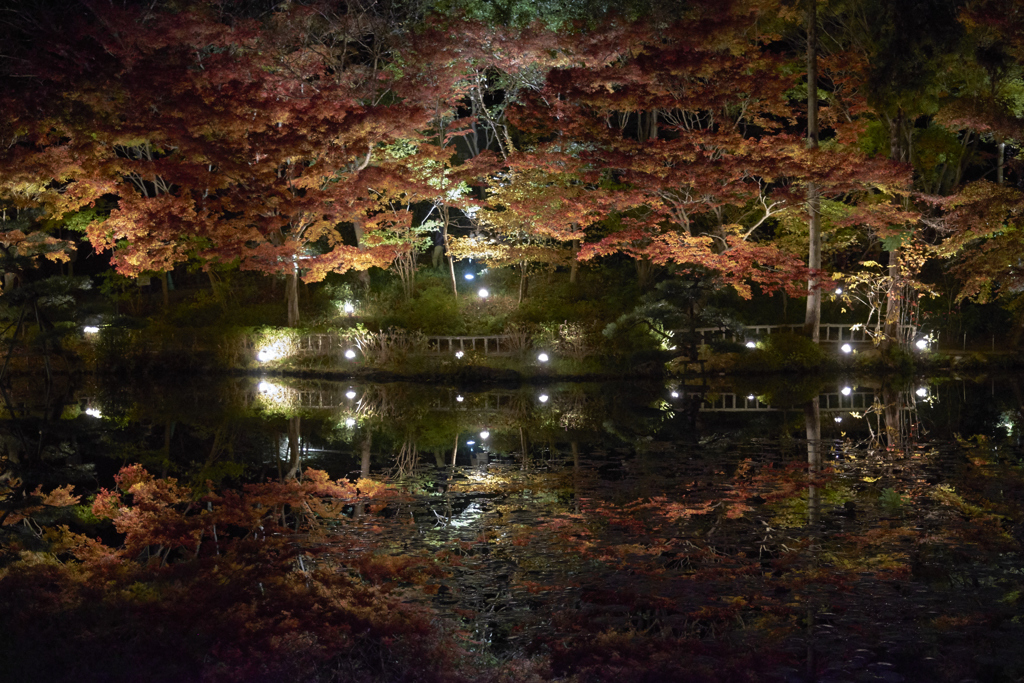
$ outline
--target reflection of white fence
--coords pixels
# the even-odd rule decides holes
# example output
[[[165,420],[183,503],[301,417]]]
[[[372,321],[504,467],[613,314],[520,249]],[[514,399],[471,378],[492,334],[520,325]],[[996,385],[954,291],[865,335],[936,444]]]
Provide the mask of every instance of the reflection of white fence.
[[[719,393],[705,397],[700,408],[701,412],[748,412],[781,410],[760,401],[757,397],[749,395],[745,396],[731,393]],[[840,392],[823,394],[819,395],[819,404],[822,412],[837,412],[864,411],[873,405],[875,398],[874,390],[860,390],[844,394]]]

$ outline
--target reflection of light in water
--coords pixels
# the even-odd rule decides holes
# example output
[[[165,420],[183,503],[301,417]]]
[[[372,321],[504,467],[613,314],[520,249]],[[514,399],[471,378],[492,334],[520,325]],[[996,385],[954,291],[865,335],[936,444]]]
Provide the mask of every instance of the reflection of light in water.
[[[464,401],[464,397],[461,395],[457,395],[456,397],[456,401],[458,402],[462,402]]]
[[[96,408],[87,408],[85,411],[86,414],[96,418],[102,418],[102,414],[100,410]]]
[[[469,440],[465,443],[469,446],[471,446],[475,445],[476,442],[472,440]]]
[[[480,432],[480,437],[482,440],[486,440],[489,436],[489,432],[485,430]]]
[[[354,390],[349,390],[345,395],[347,398],[351,400],[355,398],[357,394]]]
[[[346,427],[350,428],[355,426],[356,422],[356,420],[352,418],[348,418],[345,422]]]
[[[844,396],[848,396],[850,395],[852,391],[851,387],[846,386],[841,389],[841,394]]]
[[[345,357],[348,359],[353,359],[356,357],[356,353],[353,349],[348,349],[345,353]]]
[[[471,273],[466,273],[464,277],[465,277],[466,280],[473,280],[475,276]]]
[[[483,509],[478,503],[472,502],[459,514],[450,518],[449,525],[452,527],[465,527],[477,521],[483,515]]]
[[[928,392],[926,388],[922,387],[916,390],[916,395],[923,398],[927,396]]]
[[[542,393],[539,397],[539,401],[542,403],[546,403],[549,399],[548,395]]]

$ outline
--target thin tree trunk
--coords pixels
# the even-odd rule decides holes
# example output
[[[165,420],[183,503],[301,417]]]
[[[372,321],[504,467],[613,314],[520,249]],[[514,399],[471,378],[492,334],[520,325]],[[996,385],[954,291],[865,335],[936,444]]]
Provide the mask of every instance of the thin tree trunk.
[[[287,325],[290,327],[296,327],[299,323],[300,318],[299,314],[298,283],[298,269],[296,264],[293,264],[291,271],[287,274],[286,289],[285,294],[287,306]]]
[[[1004,183],[1005,150],[1006,143],[1001,141],[998,145],[997,170],[997,184],[1001,187]]]
[[[288,428],[288,436],[290,460],[289,464],[289,468],[285,476],[285,480],[294,479],[298,476],[300,465],[300,453],[299,449],[300,427],[300,416],[295,416],[289,419]]]
[[[817,273],[821,268],[820,201],[815,183],[808,183],[807,195],[809,218],[809,244],[808,267],[813,273],[808,282],[808,292],[804,331],[816,343],[820,342],[821,296],[820,279]],[[808,109],[807,136],[807,147],[813,155],[819,146],[817,68],[817,31],[816,0],[807,0],[807,105]]]
[[[519,296],[517,305],[520,305],[527,295],[528,283],[527,265],[525,261],[520,263],[521,273],[519,292]]]
[[[163,305],[165,309],[169,307],[169,290],[168,273],[165,271],[161,271],[160,276]]]
[[[820,512],[820,504],[818,488],[816,484],[816,479],[821,467],[821,421],[819,400],[816,395],[804,408],[808,458],[808,477],[809,481],[808,498],[808,526],[816,526],[819,520]]]
[[[580,249],[580,245],[579,240],[572,240],[572,260],[570,266],[570,284],[576,284],[578,279],[579,263],[578,259],[576,257]]]

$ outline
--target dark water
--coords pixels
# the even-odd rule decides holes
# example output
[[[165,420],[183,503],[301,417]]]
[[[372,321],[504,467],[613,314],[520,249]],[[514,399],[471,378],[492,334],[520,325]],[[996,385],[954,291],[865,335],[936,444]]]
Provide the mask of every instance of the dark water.
[[[322,470],[332,478],[384,480],[403,492],[402,499],[347,506],[350,541],[338,554],[427,555],[444,564],[444,573],[406,596],[464,631],[471,650],[496,660],[543,657],[547,677],[582,676],[598,665],[614,671],[604,653],[643,644],[647,664],[660,656],[673,660],[658,671],[699,673],[728,666],[754,680],[827,681],[1015,681],[1024,676],[1024,464],[1020,440],[1024,419],[1020,379],[925,379],[893,385],[875,381],[795,381],[533,386],[487,391],[402,384],[376,385],[247,378],[147,386],[102,382],[40,390],[29,383],[10,389],[2,430],[3,466],[28,489],[72,483],[82,494],[112,485],[114,474],[128,462],[194,487],[208,481],[223,489]]]

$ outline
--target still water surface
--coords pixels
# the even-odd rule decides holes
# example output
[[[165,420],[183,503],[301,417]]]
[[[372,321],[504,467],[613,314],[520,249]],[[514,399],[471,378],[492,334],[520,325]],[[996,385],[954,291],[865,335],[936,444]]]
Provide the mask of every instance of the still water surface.
[[[796,381],[528,386],[485,391],[421,385],[312,382],[268,377],[144,387],[101,382],[40,395],[28,388],[16,389],[2,428],[7,463],[25,480],[49,487],[72,482],[80,492],[112,487],[112,476],[128,462],[197,488],[207,481],[222,489],[324,470],[333,479],[386,481],[403,496],[345,506],[344,557],[367,554],[433,557],[445,570],[407,596],[465,631],[470,646],[489,658],[546,657],[552,679],[587,670],[580,652],[620,637],[658,644],[647,656],[691,657],[694,672],[735,662],[755,680],[822,681],[1015,681],[1024,676],[1024,464],[1020,441],[1024,412],[1019,379],[924,379],[894,386],[875,381]]]

